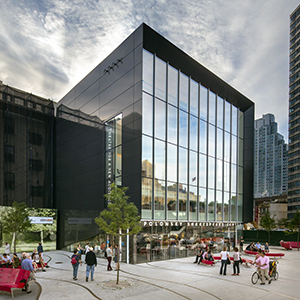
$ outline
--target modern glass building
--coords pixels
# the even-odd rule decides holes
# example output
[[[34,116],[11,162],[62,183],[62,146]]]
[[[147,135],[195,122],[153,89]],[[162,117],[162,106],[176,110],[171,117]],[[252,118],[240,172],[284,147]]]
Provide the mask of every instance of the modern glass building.
[[[292,218],[295,212],[300,209],[300,132],[300,125],[299,127],[300,120],[299,115],[300,117],[300,46],[300,5],[290,14],[290,64],[289,87],[289,147],[288,170],[288,217]]]
[[[236,225],[252,220],[253,210],[253,157],[254,135],[254,103],[226,83],[145,24],[142,24],[114,51],[77,85],[57,104],[56,149],[56,202],[59,214],[59,249],[79,240],[90,238],[98,233],[93,220],[106,205],[103,195],[109,191],[112,182],[129,187],[130,200],[140,209],[143,232],[132,240],[131,262],[137,262],[143,255],[148,259],[157,259],[158,247],[162,258],[188,255],[188,247],[182,246],[200,236],[223,236],[236,229]],[[176,251],[170,246],[174,243],[179,245]]]

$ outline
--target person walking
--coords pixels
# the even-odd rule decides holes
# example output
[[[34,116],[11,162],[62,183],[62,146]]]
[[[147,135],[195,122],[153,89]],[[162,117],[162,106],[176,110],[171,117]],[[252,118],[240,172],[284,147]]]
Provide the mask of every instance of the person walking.
[[[71,263],[73,267],[73,278],[74,280],[78,280],[77,276],[78,272],[79,264],[82,265],[80,258],[78,254],[78,250],[76,249],[74,249],[74,253],[71,258]]]
[[[111,265],[112,255],[112,246],[110,243],[106,250],[107,257],[106,255],[106,257],[108,261],[107,270],[107,271],[111,271],[112,269]]]
[[[42,253],[42,257],[43,255],[43,247],[40,241],[38,244],[37,251],[38,253]]]
[[[11,252],[10,246],[6,241],[5,243],[5,252],[9,257],[10,255],[10,250]]]
[[[223,268],[224,266],[224,271],[223,275],[226,275],[227,263],[227,259],[231,260],[230,259],[229,254],[227,251],[227,247],[225,245],[222,252],[221,250],[221,260],[220,275],[222,275]]]
[[[119,248],[117,244],[115,246],[114,260],[116,268],[115,271],[117,271],[120,267],[120,262],[118,261],[119,257],[118,259],[119,253]]]
[[[94,281],[94,271],[96,266],[97,268],[97,259],[92,247],[90,247],[88,253],[86,253],[85,261],[86,263],[86,281],[88,282],[89,274],[91,271],[91,281]]]
[[[259,250],[260,256],[256,261],[257,262],[255,263],[259,265],[258,269],[260,270],[262,279],[261,285],[265,285],[265,278],[267,278],[269,284],[271,283],[272,279],[271,280],[268,273],[269,269],[269,257],[265,256],[265,254],[263,251]]]
[[[240,250],[242,253],[243,249],[244,240],[242,235],[240,238]]]
[[[24,270],[27,270],[31,272],[28,279],[27,283],[26,283],[24,291],[25,291],[26,289],[27,293],[31,293],[30,285],[36,280],[34,271],[33,267],[32,262],[30,259],[30,254],[26,253],[25,255],[25,259],[23,260],[21,264],[21,268]]]
[[[235,272],[231,275],[234,276],[236,275],[239,276],[240,270],[239,266],[240,260],[239,250],[236,246],[234,249],[234,251],[235,251],[233,255],[234,262],[233,265],[233,272]]]

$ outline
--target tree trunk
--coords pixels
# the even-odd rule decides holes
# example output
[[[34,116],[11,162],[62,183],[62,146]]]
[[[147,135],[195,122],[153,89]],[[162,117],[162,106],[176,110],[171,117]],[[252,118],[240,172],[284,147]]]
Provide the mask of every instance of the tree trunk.
[[[43,246],[43,231],[42,229],[40,233],[41,239],[41,243]]]
[[[118,248],[117,261],[117,267],[116,265],[117,269],[117,282],[115,283],[119,284],[119,272],[120,266],[119,266],[120,250],[120,244],[119,246],[118,244]],[[119,233],[117,236],[117,243],[119,244]],[[120,233],[120,228],[119,231]]]
[[[13,232],[12,245],[10,246],[13,246],[14,252],[15,254],[16,252],[16,232]]]

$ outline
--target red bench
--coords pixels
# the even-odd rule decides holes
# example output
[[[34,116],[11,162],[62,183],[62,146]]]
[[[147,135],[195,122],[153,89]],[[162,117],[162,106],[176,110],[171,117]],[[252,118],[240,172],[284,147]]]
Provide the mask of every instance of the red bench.
[[[206,260],[202,259],[201,262],[202,263],[206,265],[211,265],[211,266],[215,264],[215,262],[213,261]]]
[[[253,261],[251,260],[242,258],[242,262],[245,263],[246,266],[248,267],[253,264]],[[214,259],[217,260],[221,260],[221,256],[214,256]],[[230,257],[230,260],[233,261],[233,257]]]
[[[288,250],[292,250],[292,248],[298,248],[297,242],[293,242],[289,241],[285,242],[283,241],[279,243],[281,244],[280,245]],[[300,242],[298,243],[299,245],[300,248]]]
[[[271,257],[282,257],[286,254],[280,253],[271,253],[267,252],[269,253],[265,253],[266,256]],[[245,253],[251,255],[256,255],[258,252],[248,250],[244,250]]]
[[[13,291],[24,288],[27,281],[30,275],[30,271],[19,269],[5,268],[1,268],[0,271],[0,290],[2,291],[2,295],[4,291],[7,292],[11,293],[12,297],[13,299],[14,297]]]

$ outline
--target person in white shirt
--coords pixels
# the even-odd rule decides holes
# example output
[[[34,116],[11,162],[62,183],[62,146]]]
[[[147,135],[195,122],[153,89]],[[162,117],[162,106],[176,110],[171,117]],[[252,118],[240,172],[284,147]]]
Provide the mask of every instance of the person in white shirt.
[[[233,267],[233,272],[235,272],[231,275],[235,276],[235,275],[239,276],[240,270],[239,265],[240,261],[240,257],[238,248],[236,247],[235,246],[234,251],[235,251],[233,255],[234,262]],[[237,274],[236,272],[237,270]]]
[[[223,275],[226,275],[227,263],[227,259],[231,260],[230,259],[229,254],[226,250],[228,249],[226,248],[228,247],[224,246],[223,251],[221,253],[221,262],[220,275],[222,275],[223,268],[224,266],[224,271]]]
[[[261,247],[261,245],[258,241],[255,245],[255,246],[257,249],[258,251]]]
[[[1,260],[1,264],[0,267],[2,267],[6,266],[7,269],[12,263],[10,256],[6,253],[4,253]]]
[[[9,257],[10,253],[10,246],[6,241],[5,243],[5,252]]]

